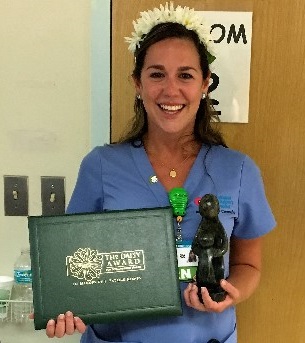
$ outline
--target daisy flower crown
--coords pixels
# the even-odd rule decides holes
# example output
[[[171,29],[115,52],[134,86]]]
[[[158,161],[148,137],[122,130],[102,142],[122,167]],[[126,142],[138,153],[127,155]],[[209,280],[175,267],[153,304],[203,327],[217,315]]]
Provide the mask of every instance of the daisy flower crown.
[[[189,30],[193,31],[197,34],[200,41],[205,47],[207,52],[208,63],[211,64],[215,59],[213,48],[213,42],[210,33],[210,28],[202,16],[195,12],[193,8],[177,6],[175,9],[172,1],[169,5],[167,2],[164,6],[160,4],[160,8],[156,8],[140,13],[140,18],[133,22],[134,30],[132,33],[132,37],[125,37],[125,41],[129,44],[128,50],[134,53],[144,39],[146,35],[150,32],[152,28],[159,24],[171,22],[181,24]]]

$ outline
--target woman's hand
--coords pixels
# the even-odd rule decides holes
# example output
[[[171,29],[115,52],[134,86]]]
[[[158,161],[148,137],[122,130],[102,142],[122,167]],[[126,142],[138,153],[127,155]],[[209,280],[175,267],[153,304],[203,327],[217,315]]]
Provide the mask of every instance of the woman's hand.
[[[227,292],[226,298],[222,301],[218,303],[212,300],[207,289],[204,287],[201,288],[201,292],[203,301],[203,303],[200,302],[198,295],[198,288],[195,283],[190,283],[184,292],[184,298],[187,306],[191,307],[199,311],[211,312],[215,312],[219,313],[224,311],[224,310],[238,302],[239,296],[239,292],[237,288],[236,288],[226,280],[222,280],[220,284],[223,289]]]
[[[198,290],[196,284],[192,284],[190,283],[184,292],[184,298],[187,305],[200,311],[215,312],[221,312],[233,305],[235,305],[249,298],[253,293],[259,284],[261,272],[261,256],[262,238],[246,239],[242,239],[232,236],[230,243],[230,259],[229,276],[227,280],[222,279],[220,285],[227,293],[225,300],[218,303],[212,300],[206,288],[200,288],[204,305],[200,302],[197,294]]]
[[[76,330],[80,333],[84,333],[86,329],[86,326],[82,320],[78,317],[74,317],[72,312],[67,310],[66,314],[60,314],[57,318],[57,322],[53,319],[49,320],[47,324],[46,330],[46,334],[49,338],[53,338],[55,337],[60,338],[64,336],[65,335],[72,335]],[[29,316],[30,319],[34,319],[34,313],[31,313]]]
[[[86,326],[82,320],[78,317],[74,317],[72,312],[68,311],[64,314],[60,314],[57,318],[57,321],[56,321],[52,319],[48,321],[46,329],[46,335],[50,338],[56,337],[59,338],[63,337],[65,335],[71,335],[76,331],[81,332],[79,333],[84,333],[86,329]]]

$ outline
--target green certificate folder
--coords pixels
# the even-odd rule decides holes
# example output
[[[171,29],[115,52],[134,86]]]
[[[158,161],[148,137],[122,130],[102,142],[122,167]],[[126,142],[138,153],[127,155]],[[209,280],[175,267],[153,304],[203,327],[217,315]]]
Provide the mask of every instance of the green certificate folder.
[[[176,316],[182,314],[174,233],[172,209],[162,208],[104,212],[105,213],[76,214],[57,216],[29,216],[28,221],[33,280],[34,318],[35,329],[45,329],[48,320],[70,310],[87,324],[153,318],[161,316]]]

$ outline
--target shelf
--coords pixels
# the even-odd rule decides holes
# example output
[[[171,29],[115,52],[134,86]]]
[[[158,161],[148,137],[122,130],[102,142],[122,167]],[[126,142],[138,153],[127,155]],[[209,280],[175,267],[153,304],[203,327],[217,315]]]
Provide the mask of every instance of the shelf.
[[[0,300],[0,323],[4,323],[8,322],[13,323],[25,323],[33,321],[29,318],[29,314],[33,312],[33,305],[31,301],[26,301],[8,300],[2,301],[4,300]],[[18,309],[18,310],[21,314],[17,319],[13,310],[17,305]]]

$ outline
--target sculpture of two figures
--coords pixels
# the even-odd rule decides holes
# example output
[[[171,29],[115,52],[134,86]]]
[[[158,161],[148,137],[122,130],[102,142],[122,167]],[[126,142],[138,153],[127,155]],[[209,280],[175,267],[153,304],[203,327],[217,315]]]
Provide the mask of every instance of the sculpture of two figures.
[[[195,236],[193,240],[189,259],[194,258],[194,253],[198,258],[198,265],[196,275],[196,281],[198,288],[198,295],[201,302],[202,302],[201,291],[201,287],[206,287],[212,299],[217,302],[223,301],[227,295],[220,285],[220,281],[224,278],[224,261],[223,257],[228,249],[228,239],[225,231],[218,217],[220,209],[218,200],[216,196],[212,194],[207,194],[201,198],[199,205],[199,212],[202,217]]]

